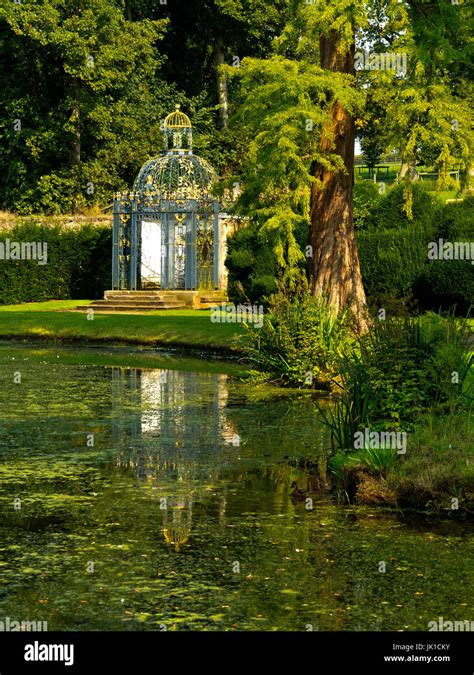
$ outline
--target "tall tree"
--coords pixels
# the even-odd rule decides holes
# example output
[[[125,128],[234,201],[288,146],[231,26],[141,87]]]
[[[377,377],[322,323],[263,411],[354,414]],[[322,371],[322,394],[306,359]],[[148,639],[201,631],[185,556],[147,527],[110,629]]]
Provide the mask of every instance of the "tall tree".
[[[120,4],[112,0],[43,0],[36,3],[7,3],[0,8],[0,26],[6,40],[0,50],[8,68],[2,76],[3,89],[8,84],[8,94],[0,105],[4,126],[0,131],[0,143],[3,147],[6,179],[1,195],[3,206],[24,211],[70,209],[86,203],[109,200],[111,192],[130,182],[140,163],[154,146],[156,152],[161,145],[160,120],[172,104],[172,88],[161,82],[159,101],[156,93],[159,83],[157,72],[161,59],[156,47],[166,27],[166,20],[127,21]],[[17,132],[12,124],[18,118],[22,128]]]
[[[331,121],[322,131],[320,142],[321,149],[326,152],[332,149],[344,165],[336,169],[316,160],[312,163],[311,172],[315,180],[311,186],[310,227],[310,242],[313,252],[310,262],[310,274],[311,286],[315,294],[327,296],[330,304],[336,313],[347,307],[352,313],[361,332],[367,328],[365,313],[365,293],[362,281],[353,217],[352,189],[353,183],[355,130],[354,117],[350,108],[350,98],[336,97],[330,104]],[[355,77],[355,35],[357,14],[352,4],[342,0],[331,7],[328,2],[313,16],[308,16],[308,24],[319,32],[320,62],[322,69],[335,73],[342,73],[352,85]]]
[[[295,14],[277,44],[282,55],[276,55],[266,61],[244,60],[240,73],[242,101],[238,115],[249,131],[251,137],[249,157],[243,172],[245,191],[241,202],[262,221],[263,230],[271,236],[284,275],[293,283],[298,277],[296,267],[305,258],[295,245],[294,229],[305,221],[308,228],[307,258],[309,277],[313,293],[327,296],[336,313],[347,306],[351,311],[359,330],[366,330],[365,295],[361,277],[353,222],[352,191],[354,152],[354,115],[361,107],[362,97],[354,85],[354,35],[353,16],[346,17],[343,11],[331,10],[329,19],[319,7],[301,2],[295,4]],[[314,42],[314,36],[320,34],[319,44]]]
[[[456,187],[455,183],[448,173],[454,167],[461,169],[465,185],[468,178],[472,151],[472,131],[470,122],[472,105],[472,52],[469,35],[469,19],[471,12],[467,5],[448,2],[423,2],[419,0],[398,3],[393,0],[374,0],[370,4],[365,29],[359,32],[359,47],[368,49],[373,54],[394,53],[403,67],[399,72],[392,68],[367,68],[358,72],[358,83],[369,92],[362,130],[371,140],[377,132],[377,142],[387,150],[397,149],[403,158],[400,178],[405,180],[407,214],[411,213],[411,179],[414,167],[428,159],[439,172],[438,188]],[[372,125],[375,117],[378,125]]]
[[[284,26],[290,0],[274,0],[270,3],[266,0],[171,0],[165,5],[159,6],[155,1],[139,0],[129,0],[137,7],[133,10],[138,16],[169,17],[169,29],[164,43],[168,59],[168,76],[191,97],[197,96],[204,90],[210,92],[212,87],[212,103],[217,104],[219,127],[226,130],[228,119],[228,93],[225,71],[220,67],[226,63],[237,67],[244,56],[266,56],[272,41]]]
[[[388,149],[399,148],[407,166],[414,162],[423,141],[439,147],[437,161],[444,171],[455,160],[467,167],[470,150],[467,101],[452,87],[453,76],[446,71],[462,41],[434,68],[436,59],[453,41],[453,26],[462,21],[462,15],[439,9],[432,27],[438,37],[434,51],[424,45],[427,35],[420,41],[423,23],[419,18],[423,3],[417,1],[371,0],[363,5],[355,5],[348,0],[320,0],[316,3],[294,0],[292,17],[276,44],[278,53],[265,60],[245,59],[238,74],[241,84],[240,98],[236,102],[236,122],[249,137],[249,152],[241,174],[245,189],[239,205],[261,223],[261,231],[271,238],[284,276],[295,279],[302,257],[295,244],[294,229],[307,222],[309,249],[308,272],[313,293],[327,296],[336,313],[344,307],[351,310],[360,331],[366,330],[365,300],[353,221],[352,196],[355,124],[364,129],[377,109],[382,111],[383,139]],[[356,45],[371,50],[369,66],[356,71]],[[400,68],[378,54],[391,46],[404,67]],[[406,175],[406,209],[410,215],[410,182]],[[466,64],[455,70],[457,78],[465,77]]]

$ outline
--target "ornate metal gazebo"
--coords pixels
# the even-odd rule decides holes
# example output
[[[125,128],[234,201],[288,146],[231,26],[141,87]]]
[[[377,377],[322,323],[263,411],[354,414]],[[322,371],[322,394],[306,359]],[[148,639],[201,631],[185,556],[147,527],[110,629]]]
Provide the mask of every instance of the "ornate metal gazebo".
[[[115,194],[113,213],[112,288],[120,290],[136,290],[147,288],[182,290],[217,289],[219,281],[219,234],[218,203],[210,191],[217,174],[208,162],[192,153],[192,127],[190,119],[176,105],[176,110],[164,119],[164,149],[161,155],[146,162],[141,169],[133,185],[133,191]]]

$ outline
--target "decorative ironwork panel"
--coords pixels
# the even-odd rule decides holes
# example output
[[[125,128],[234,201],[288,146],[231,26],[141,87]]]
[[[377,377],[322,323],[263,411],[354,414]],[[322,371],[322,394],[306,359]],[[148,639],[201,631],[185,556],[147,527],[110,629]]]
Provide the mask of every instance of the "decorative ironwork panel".
[[[214,224],[213,219],[206,214],[196,214],[197,223],[196,232],[196,252],[197,288],[202,289],[209,289],[213,288],[214,240]]]
[[[187,225],[185,221],[186,215],[175,213],[176,222],[174,228],[174,251],[173,276],[171,288],[183,290],[186,288],[186,270],[187,248]]]
[[[123,195],[116,195],[114,203],[113,242],[113,288],[122,289],[130,289],[132,243],[130,227],[131,223],[131,201],[128,194]]]

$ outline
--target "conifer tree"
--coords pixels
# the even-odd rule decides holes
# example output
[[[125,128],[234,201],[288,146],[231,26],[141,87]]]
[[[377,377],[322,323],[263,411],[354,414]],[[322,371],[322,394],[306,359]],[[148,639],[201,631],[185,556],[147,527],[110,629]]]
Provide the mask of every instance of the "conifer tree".
[[[242,171],[244,190],[239,206],[260,222],[262,235],[269,237],[279,261],[281,276],[295,283],[304,256],[295,239],[296,228],[308,225],[308,274],[313,294],[327,297],[336,314],[343,308],[350,309],[360,332],[366,330],[365,294],[362,282],[353,220],[352,197],[355,128],[366,129],[376,110],[386,111],[380,123],[386,151],[397,147],[407,167],[415,164],[423,142],[437,148],[436,161],[446,181],[450,165],[456,162],[467,172],[472,144],[469,123],[468,100],[454,86],[455,79],[465,81],[468,67],[463,58],[448,72],[467,38],[461,23],[466,20],[465,11],[440,0],[431,22],[430,32],[435,32],[434,46],[430,46],[422,16],[425,12],[422,1],[374,0],[359,5],[347,0],[294,0],[291,20],[275,43],[275,53],[266,60],[245,59],[237,73],[241,86],[235,119],[249,139],[249,152]],[[406,210],[410,217],[410,172],[406,172]],[[372,53],[359,70],[360,57],[355,45]],[[388,48],[394,52],[391,57],[384,56]]]

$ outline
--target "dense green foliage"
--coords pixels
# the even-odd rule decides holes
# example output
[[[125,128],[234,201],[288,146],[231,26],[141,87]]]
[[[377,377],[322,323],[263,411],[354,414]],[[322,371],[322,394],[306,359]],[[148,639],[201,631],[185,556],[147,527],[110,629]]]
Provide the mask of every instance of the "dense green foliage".
[[[453,493],[472,501],[473,484],[470,480],[469,496],[463,491],[468,485],[460,476],[459,463],[464,455],[458,449],[451,452],[432,435],[433,416],[449,427],[452,419],[462,418],[461,425],[469,427],[469,418],[474,398],[473,373],[474,356],[470,351],[467,325],[451,316],[444,318],[431,312],[420,317],[375,321],[368,334],[358,340],[354,348],[340,358],[338,364],[340,391],[334,407],[328,411],[319,409],[331,434],[333,454],[330,461],[330,468],[339,491],[351,500],[361,480],[360,470],[378,478],[375,493],[383,494],[387,488],[385,480],[389,475],[392,494],[387,497],[395,500],[395,493],[400,502],[425,506],[435,495],[445,493],[448,484],[452,485]],[[404,450],[409,460],[405,469],[394,445],[362,446],[354,444],[356,433],[364,430],[390,432],[397,430],[406,434],[407,441]],[[424,478],[427,462],[436,464],[436,469]],[[422,442],[421,453],[413,452],[421,436]],[[443,469],[443,455],[450,454]],[[461,493],[453,487],[457,484],[462,487]],[[427,426],[427,416],[432,418]]]
[[[411,224],[429,234],[434,222],[437,223],[442,206],[441,202],[424,188],[422,184],[416,183],[413,187],[412,218],[408,218],[404,210],[404,189],[401,184],[388,191],[383,198],[374,201],[368,228],[370,230],[402,231],[408,229]]]
[[[471,241],[474,218],[474,199],[468,196],[461,202],[444,205],[420,185],[413,184],[413,218],[409,220],[404,209],[403,185],[399,185],[381,196],[373,183],[356,183],[354,199],[357,234],[361,262],[362,276],[370,304],[392,310],[400,306],[400,300],[415,300],[421,309],[439,309],[456,305],[459,314],[466,314],[474,299],[474,267],[469,260],[448,260],[432,261],[428,259],[428,244],[441,238],[445,241]],[[232,298],[239,302],[245,297],[255,302],[258,298],[256,279],[268,279],[268,285],[261,284],[266,295],[275,287],[272,281],[276,275],[276,263],[266,242],[255,227],[248,227],[237,231],[229,241],[229,256],[226,264],[229,270],[229,291]],[[303,231],[297,239],[304,241]]]
[[[469,110],[472,105],[471,67],[472,61],[472,48],[469,37],[469,25],[472,14],[469,5],[446,2],[431,3],[417,2],[376,2],[367,4],[366,23],[359,28],[359,47],[371,53],[393,53],[405,60],[402,72],[386,69],[369,68],[358,71],[359,82],[367,92],[365,115],[358,122],[363,147],[369,150],[369,155],[381,153],[382,149],[399,149],[405,168],[412,167],[419,163],[428,163],[440,172],[437,186],[442,189],[456,186],[447,172],[457,166],[462,170],[462,184],[467,185],[472,149],[472,135]],[[406,211],[411,213],[410,184],[406,183]]]
[[[228,279],[228,290],[229,296],[235,303],[250,302],[263,302],[267,304],[270,294],[277,292],[277,281],[276,277],[277,261],[272,245],[267,233],[260,230],[256,221],[251,221],[235,231],[235,232],[228,240],[227,258],[225,263],[229,272]],[[307,229],[304,225],[297,233],[297,242],[303,248],[307,239]]]
[[[436,309],[440,306],[446,307],[456,305],[459,311],[466,313],[471,305],[474,305],[474,266],[471,260],[430,260],[426,268],[418,280],[415,295],[422,298],[422,302],[425,307]],[[474,197],[470,197],[461,203],[447,204],[442,211],[437,236],[447,242],[472,242],[474,230]]]
[[[218,39],[223,58],[228,64],[250,55],[264,55],[275,35],[284,23],[289,0],[279,0],[271,6],[260,0],[249,5],[221,0],[216,2],[181,0],[165,3],[142,0],[42,0],[38,2],[5,2],[0,6],[0,84],[3,94],[0,98],[0,208],[22,213],[57,213],[81,210],[91,205],[103,206],[110,203],[114,191],[130,187],[142,163],[162,149],[161,122],[179,101],[192,116],[195,129],[195,151],[205,155],[222,174],[237,161],[237,153],[242,154],[241,140],[233,131],[222,133],[218,130],[216,79],[216,47]]]
[[[363,280],[372,303],[382,306],[394,298],[415,299],[421,309],[444,309],[456,305],[458,314],[465,315],[474,301],[474,267],[469,260],[428,260],[428,244],[440,240],[454,242],[472,242],[474,215],[474,198],[466,197],[463,202],[442,205],[420,186],[413,185],[413,220],[409,220],[404,213],[402,186],[395,187],[383,198],[376,201],[368,221],[367,231],[359,233],[358,237],[361,260]]]
[[[102,296],[104,290],[110,287],[110,266],[111,232],[109,227],[98,227],[87,224],[81,227],[68,228],[61,226],[27,223],[0,232],[0,241],[5,242],[7,238],[12,242],[39,242],[47,244],[47,264],[38,264],[38,260],[1,260],[2,272],[0,279],[0,304],[9,304],[54,299],[85,298],[97,298]]]
[[[451,317],[445,318],[433,313],[428,313],[420,317],[390,318],[383,320],[375,320],[368,334],[360,338],[353,350],[344,354],[338,363],[338,373],[341,379],[342,395],[340,404],[345,420],[344,428],[347,432],[340,447],[345,448],[351,447],[354,431],[368,427],[375,429],[407,429],[421,413],[430,408],[445,413],[454,402],[464,401],[468,394],[463,388],[473,359],[466,342],[467,332],[465,324]]]
[[[244,344],[243,351],[247,361],[268,379],[293,387],[329,388],[329,379],[333,373],[335,365],[350,340],[349,322],[346,313],[341,313],[336,317],[329,306],[321,299],[316,298],[305,291],[296,296],[289,297],[281,292],[272,296],[269,311],[265,314],[263,326],[259,328],[249,327],[247,331],[251,344]]]
[[[469,11],[463,6],[430,7],[428,23],[435,38],[428,38],[423,4],[390,1],[367,3],[356,7],[332,0],[293,2],[293,10],[283,32],[273,44],[272,52],[264,59],[243,59],[240,69],[227,70],[238,82],[233,123],[249,140],[249,151],[244,157],[239,173],[244,189],[238,206],[241,211],[255,220],[272,244],[277,262],[275,276],[297,281],[305,258],[297,242],[296,230],[318,219],[310,216],[311,199],[319,188],[319,167],[342,174],[345,170],[341,156],[337,155],[330,118],[335,101],[352,115],[371,163],[384,151],[397,149],[403,159],[405,180],[396,195],[401,197],[402,214],[420,221],[420,212],[413,213],[416,195],[412,189],[410,169],[423,158],[439,171],[438,188],[455,187],[447,172],[454,167],[461,168],[464,186],[467,182],[472,140],[469,109],[468,60],[461,50],[468,40],[465,20]],[[381,67],[328,69],[314,36],[337,43],[339,67],[352,47],[369,49],[376,54],[390,52],[405,60],[403,70]],[[414,254],[416,265],[419,254],[418,248]],[[401,284],[405,294],[408,282]],[[359,208],[359,221],[364,219]]]
[[[428,264],[428,243],[436,238],[442,206],[440,202],[429,194],[419,185],[413,185],[412,219],[407,218],[404,208],[404,188],[400,184],[364,208],[371,210],[365,217],[365,229],[358,232],[358,240],[363,281],[371,303],[383,306],[393,298],[414,298],[423,304],[424,298],[416,295],[417,284]]]
[[[278,0],[270,4],[262,0],[176,0],[162,4],[147,0],[42,0],[38,2],[4,3],[0,9],[0,59],[4,67],[0,79],[3,96],[0,100],[0,207],[24,213],[73,211],[110,204],[113,191],[130,186],[142,162],[161,150],[161,121],[177,101],[192,115],[195,128],[195,149],[213,162],[227,185],[238,180],[242,192],[236,209],[249,217],[248,232],[239,231],[229,243],[230,295],[237,301],[265,302],[282,278],[298,286],[305,273],[312,188],[316,188],[314,165],[340,172],[346,170],[330,139],[331,114],[336,101],[353,116],[365,150],[371,157],[396,148],[407,165],[425,159],[444,172],[439,187],[448,186],[446,171],[456,165],[467,175],[471,137],[469,121],[469,59],[465,53],[467,7],[434,8],[427,20],[419,3],[371,2],[352,11],[345,2]],[[423,247],[438,233],[440,206],[420,189],[403,184],[385,196],[375,193],[375,185],[356,185],[354,201],[365,287],[375,304],[387,303],[387,297],[415,297],[423,307],[456,303],[463,312],[472,300],[472,270],[467,263],[432,263],[428,269]],[[318,36],[334,36],[342,56],[355,46],[380,52],[391,50],[409,57],[406,73],[384,69],[337,72],[323,66]],[[50,297],[50,291],[31,282],[31,298]],[[223,124],[222,95],[232,120],[229,129]],[[78,292],[62,281],[57,297]],[[24,290],[12,300],[26,297]],[[101,293],[102,285],[88,294]]]
[[[371,181],[360,181],[355,183],[353,189],[353,196],[354,218],[357,231],[359,232],[370,228],[373,221],[373,214],[375,207],[381,196],[378,186]]]
[[[45,0],[40,3],[4,3],[0,9],[1,59],[6,66],[2,72],[2,90],[9,93],[1,99],[0,143],[3,149],[0,170],[4,180],[1,197],[2,207],[25,213],[71,211],[94,203],[109,204],[114,189],[123,188],[134,176],[140,164],[160,141],[160,120],[172,104],[172,87],[157,79],[157,72],[162,60],[156,48],[166,26],[165,21],[126,21],[120,4],[111,0],[99,0],[93,3],[83,0]]]

